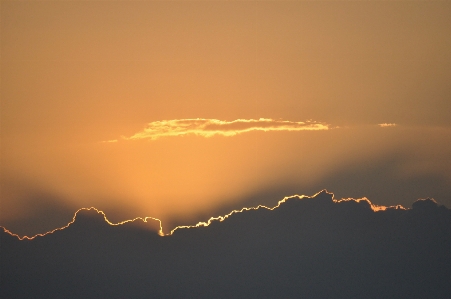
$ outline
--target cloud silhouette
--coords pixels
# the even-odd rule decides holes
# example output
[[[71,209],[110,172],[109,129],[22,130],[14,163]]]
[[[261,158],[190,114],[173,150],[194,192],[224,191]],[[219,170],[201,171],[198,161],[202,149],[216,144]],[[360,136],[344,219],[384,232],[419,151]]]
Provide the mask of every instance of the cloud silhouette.
[[[335,200],[332,194],[324,191],[312,197],[296,196],[285,198],[274,208],[261,207],[232,212],[224,217],[214,218],[204,224],[176,229],[172,234],[163,237],[141,226],[130,225],[133,221],[118,225],[110,225],[102,212],[92,209],[80,210],[72,223],[65,228],[42,237],[20,240],[5,231],[1,232],[1,298],[158,298],[451,298],[451,211],[430,199],[417,201],[410,210],[399,207],[379,208],[367,200]]]
[[[1,191],[0,197],[2,210],[0,220],[0,226],[4,226],[13,231],[19,233],[25,233],[33,235],[38,233],[42,233],[67,224],[73,216],[77,207],[70,203],[65,196],[46,188],[41,187],[26,179],[20,179],[12,177],[5,171],[0,179]],[[11,214],[16,215],[11,218]]]
[[[102,224],[107,224],[111,226],[124,226],[138,228],[157,232],[159,235],[164,236],[161,223],[159,219],[151,217],[137,217],[133,219],[114,223],[108,220],[104,212],[97,209],[93,207],[89,208],[82,208],[76,211],[71,221],[66,225],[62,227],[54,229],[44,233],[39,233],[32,236],[21,236],[3,227],[4,232],[16,237],[20,240],[32,240],[38,237],[42,237],[67,228],[74,225],[80,225],[80,223],[89,222],[93,220],[98,223]]]
[[[214,119],[203,119],[199,118],[195,119],[181,119],[150,122],[144,130],[124,139],[130,140],[149,139],[153,140],[167,136],[172,136],[195,135],[205,137],[211,137],[216,135],[229,136],[234,136],[243,133],[253,131],[293,131],[316,130],[328,130],[329,126],[327,124],[310,121],[302,122],[297,122],[281,120],[276,120],[264,118],[256,119],[240,119],[232,121],[225,121]],[[117,140],[111,140],[107,142],[114,142]]]

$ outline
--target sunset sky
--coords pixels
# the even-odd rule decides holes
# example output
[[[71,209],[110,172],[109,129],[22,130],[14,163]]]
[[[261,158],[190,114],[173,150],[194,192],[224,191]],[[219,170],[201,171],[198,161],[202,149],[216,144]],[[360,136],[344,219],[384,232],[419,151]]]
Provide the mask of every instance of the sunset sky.
[[[338,198],[367,198],[377,205],[403,205],[409,208],[416,199],[430,197],[442,205],[451,206],[451,1],[105,1],[1,1],[1,89],[0,224],[15,233],[33,235],[67,224],[77,209],[93,206],[105,212],[111,221],[150,216],[161,219],[166,232],[180,224],[191,224],[247,206],[262,204],[274,207],[283,197],[297,194],[312,195],[326,188]]]

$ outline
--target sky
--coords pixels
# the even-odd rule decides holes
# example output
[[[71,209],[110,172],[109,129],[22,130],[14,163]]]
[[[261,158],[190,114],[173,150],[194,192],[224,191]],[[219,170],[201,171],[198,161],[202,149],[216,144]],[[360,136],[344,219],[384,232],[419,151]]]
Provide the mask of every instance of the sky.
[[[3,0],[1,4],[1,81],[0,224],[19,235],[33,235],[67,224],[79,208],[95,207],[105,212],[113,222],[148,216],[160,219],[166,232],[178,225],[191,224],[241,208],[262,204],[273,206],[284,197],[296,194],[312,195],[326,188],[338,198],[368,198],[377,205],[402,205],[409,208],[417,198],[434,198],[439,204],[451,207],[451,2],[445,1],[14,1]]]

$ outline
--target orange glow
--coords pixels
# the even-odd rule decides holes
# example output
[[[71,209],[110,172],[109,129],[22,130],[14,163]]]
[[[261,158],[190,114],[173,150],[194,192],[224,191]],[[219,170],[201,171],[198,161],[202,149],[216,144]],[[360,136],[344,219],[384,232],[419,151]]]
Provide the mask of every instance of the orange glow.
[[[237,209],[262,204],[269,207],[288,194],[311,194],[326,187],[339,197],[368,198],[381,206],[399,204],[406,206],[419,197],[433,197],[446,206],[451,206],[451,103],[449,99],[451,76],[450,1],[24,1],[0,0],[1,51],[0,126],[0,224],[21,235],[35,235],[66,224],[80,207],[95,207],[106,213],[112,223],[152,214],[164,223],[165,233],[182,224],[190,224]]]
[[[343,202],[352,201],[359,202],[364,201],[368,203],[371,208],[374,212],[383,211],[387,210],[388,209],[398,209],[407,210],[407,209],[400,205],[386,206],[373,204],[370,200],[366,198],[356,199],[350,198],[346,198],[348,199],[339,199],[341,200],[334,199],[334,202],[338,203]]]

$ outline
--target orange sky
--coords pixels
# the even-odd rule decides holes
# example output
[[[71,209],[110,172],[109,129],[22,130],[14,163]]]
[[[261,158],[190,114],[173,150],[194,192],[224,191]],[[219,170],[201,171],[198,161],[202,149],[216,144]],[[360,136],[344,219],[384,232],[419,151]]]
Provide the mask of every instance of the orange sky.
[[[402,204],[408,206],[419,197],[433,197],[440,203],[451,207],[451,19],[451,2],[443,1],[1,1],[1,205],[0,224],[17,233],[36,233],[67,223],[78,208],[94,206],[105,211],[112,221],[149,216],[161,218],[166,231],[176,224],[189,224],[237,208],[258,203],[272,206],[285,196],[296,194],[312,195],[325,187],[340,197],[368,197],[375,204]],[[329,130],[291,130],[309,121]],[[210,125],[207,129],[191,121],[184,128],[179,120],[201,119]],[[149,138],[148,131],[171,132],[158,138]],[[210,137],[211,125],[223,125]],[[232,127],[240,129],[233,134],[224,134]],[[271,123],[256,124],[262,118]],[[378,126],[385,123],[397,124],[393,126]]]

